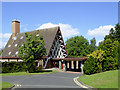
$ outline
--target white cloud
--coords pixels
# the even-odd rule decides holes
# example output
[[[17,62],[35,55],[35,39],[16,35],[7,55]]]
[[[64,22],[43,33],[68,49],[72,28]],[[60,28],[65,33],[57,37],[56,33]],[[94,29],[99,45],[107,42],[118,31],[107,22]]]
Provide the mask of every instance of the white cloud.
[[[6,33],[2,34],[4,33],[0,33],[0,39],[7,38],[9,38],[11,35],[11,33]]]
[[[0,49],[5,47],[5,45],[7,44],[7,40],[6,42],[1,40],[0,41]]]
[[[25,28],[23,29],[26,31],[29,29]]]
[[[50,28],[53,27],[60,26],[61,31],[64,38],[67,38],[72,36],[79,35],[80,34],[78,29],[77,28],[73,28],[71,25],[67,24],[63,24],[61,23],[57,24],[49,23],[44,23],[46,24],[42,24],[39,28],[36,29]]]
[[[104,25],[106,26],[101,26],[92,30],[89,29],[87,35],[92,36],[103,36],[108,35],[111,28],[114,28],[114,26],[110,25]]]
[[[11,35],[11,33],[3,33],[5,34],[1,33],[0,34],[0,48],[6,47],[4,46],[8,43],[7,42]]]

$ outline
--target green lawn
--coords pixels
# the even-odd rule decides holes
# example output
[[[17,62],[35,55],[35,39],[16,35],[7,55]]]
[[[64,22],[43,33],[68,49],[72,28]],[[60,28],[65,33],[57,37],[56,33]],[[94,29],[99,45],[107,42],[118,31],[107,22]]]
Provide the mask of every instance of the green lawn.
[[[79,77],[80,81],[87,85],[91,86],[95,88],[118,88],[118,70],[112,70],[114,71],[109,71],[95,74],[91,75],[86,75]]]
[[[30,73],[22,72],[10,73],[3,73],[2,76],[14,76],[27,75],[36,75],[41,74],[54,73],[59,72],[57,71],[50,71],[46,70],[48,71],[42,71],[38,73]],[[0,75],[1,75],[1,74],[0,73]]]
[[[2,86],[2,90],[4,90],[4,88],[9,88],[13,86],[13,84],[7,82],[3,82],[3,80],[1,84],[0,82],[0,90]]]

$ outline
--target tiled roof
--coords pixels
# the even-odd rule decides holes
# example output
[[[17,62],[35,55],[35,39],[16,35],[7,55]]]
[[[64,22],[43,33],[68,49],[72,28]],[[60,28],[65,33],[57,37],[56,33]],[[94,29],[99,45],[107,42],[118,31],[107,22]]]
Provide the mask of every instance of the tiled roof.
[[[15,38],[12,38],[12,34],[8,42],[3,51],[2,56],[3,57],[16,57],[17,55],[16,54],[18,50],[18,46],[21,45],[22,45],[23,42],[26,42],[25,33],[18,33]],[[47,55],[49,55],[50,49],[52,45],[56,34],[59,29],[59,27],[56,27],[52,28],[48,28],[44,29],[36,30],[29,32],[27,32],[28,34],[33,33],[38,33],[39,30],[39,35],[36,36],[42,35],[45,42],[45,46],[47,53]]]

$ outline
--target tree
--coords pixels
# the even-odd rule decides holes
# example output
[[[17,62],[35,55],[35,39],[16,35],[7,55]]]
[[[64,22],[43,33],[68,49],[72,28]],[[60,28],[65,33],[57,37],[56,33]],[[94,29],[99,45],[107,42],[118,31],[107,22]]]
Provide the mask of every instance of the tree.
[[[120,44],[120,26],[119,24],[116,24],[115,29],[116,40],[118,40]]]
[[[97,64],[98,70],[95,72],[102,72],[102,64],[104,57],[104,51],[100,49],[101,50],[97,50],[93,52],[93,53],[88,56],[90,57],[91,56],[95,58],[97,60]]]
[[[108,36],[107,34],[104,39],[104,40],[109,39],[113,40],[112,41],[116,40],[115,31],[112,27],[110,31]]]
[[[117,59],[119,67],[120,69],[120,25],[118,24],[117,23],[114,29],[112,27],[108,36],[107,34],[104,39],[105,40],[110,39],[113,43],[113,58]],[[118,43],[119,41],[119,45]]]
[[[2,54],[3,50],[2,48],[0,51],[0,56]]]
[[[118,24],[117,23],[114,29],[112,27],[108,36],[107,34],[104,39],[104,40],[109,39],[111,39],[113,43],[115,40],[118,40],[120,44],[120,25]]]
[[[87,56],[88,53],[89,55],[90,51],[90,46],[88,40],[86,39],[82,36],[76,36],[74,37],[73,37],[67,40],[66,43],[66,49],[69,57],[78,57]]]
[[[97,73],[98,69],[99,69],[97,64],[98,64],[97,58],[96,60],[93,56],[91,56],[86,60],[88,61],[85,61],[83,69],[84,73],[89,75],[92,74]]]
[[[91,53],[96,50],[96,41],[95,37],[89,41],[91,42],[90,46],[91,48],[90,49]]]
[[[114,41],[113,44],[113,56],[117,61],[120,69],[120,43],[118,41]]]
[[[103,67],[103,71],[105,71],[117,69],[118,65],[117,59],[115,58],[114,57],[113,51],[114,47],[113,49],[113,44],[111,40],[112,39],[106,39],[104,42],[104,48],[105,46],[104,50],[105,54],[104,52],[103,66],[101,67]]]
[[[35,59],[36,60],[44,55],[46,55],[46,50],[44,46],[44,44],[45,46],[44,41],[42,36],[37,36],[38,33],[27,35],[29,34],[25,33],[26,38],[26,42],[27,43],[23,42],[23,46],[19,46],[19,52],[18,56],[23,60],[24,60],[26,66],[27,72],[34,72],[35,65],[34,61],[35,63]]]
[[[100,49],[104,50],[105,46],[104,48],[104,41],[103,41],[99,42],[98,50],[99,49]]]

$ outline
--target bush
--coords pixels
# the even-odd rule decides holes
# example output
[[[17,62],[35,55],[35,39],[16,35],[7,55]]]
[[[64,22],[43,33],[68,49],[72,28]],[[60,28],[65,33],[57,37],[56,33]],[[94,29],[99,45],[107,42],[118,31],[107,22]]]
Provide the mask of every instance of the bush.
[[[29,69],[29,73],[36,73],[41,72],[42,68],[42,66],[36,67],[37,66],[33,66]]]
[[[35,67],[35,72],[41,72],[42,70],[42,65],[38,66],[40,67]]]
[[[98,64],[97,58],[96,60],[93,56],[90,56],[84,64],[84,65],[83,69],[84,73],[89,75],[92,74],[97,73],[99,69],[98,66],[99,62]]]
[[[110,56],[110,57],[105,58],[103,61],[103,65],[102,68],[103,66],[103,71],[115,70],[118,69],[118,64],[117,59]]]
[[[25,66],[23,62],[2,62],[2,73],[7,73],[20,72],[25,71]]]

